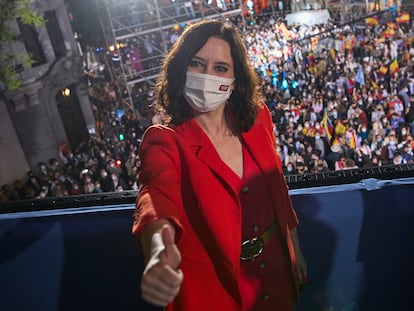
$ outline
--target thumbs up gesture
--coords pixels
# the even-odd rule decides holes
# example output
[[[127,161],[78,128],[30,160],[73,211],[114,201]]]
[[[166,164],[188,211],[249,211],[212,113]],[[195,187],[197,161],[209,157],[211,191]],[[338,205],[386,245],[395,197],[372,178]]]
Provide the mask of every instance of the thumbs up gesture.
[[[141,291],[143,299],[152,304],[159,306],[164,306],[173,301],[180,289],[181,284],[183,280],[183,272],[178,268],[181,262],[181,255],[174,241],[174,238],[172,230],[168,225],[164,225],[160,231],[153,234],[151,242],[151,253],[142,277],[141,286]]]

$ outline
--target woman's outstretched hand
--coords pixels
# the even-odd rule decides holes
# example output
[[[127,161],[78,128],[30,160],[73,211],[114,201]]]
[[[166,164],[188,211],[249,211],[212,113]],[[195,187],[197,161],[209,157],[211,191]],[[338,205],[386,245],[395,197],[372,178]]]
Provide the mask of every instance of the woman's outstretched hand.
[[[143,299],[152,304],[159,306],[164,306],[173,301],[176,296],[179,292],[183,279],[183,274],[179,267],[181,260],[181,255],[178,248],[175,244],[173,234],[169,226],[165,225],[161,230],[161,232],[154,233],[151,243],[151,254],[143,274],[141,284],[141,290]]]

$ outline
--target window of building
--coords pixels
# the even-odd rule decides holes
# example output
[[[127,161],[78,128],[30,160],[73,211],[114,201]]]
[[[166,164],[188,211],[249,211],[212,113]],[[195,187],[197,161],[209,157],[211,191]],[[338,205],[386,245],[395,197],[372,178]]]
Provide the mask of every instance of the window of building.
[[[21,39],[25,46],[27,53],[30,55],[33,62],[32,65],[34,67],[45,63],[46,60],[42,45],[41,45],[37,31],[32,25],[27,25],[22,23],[20,19],[17,20],[21,35]]]
[[[46,23],[46,27],[54,52],[56,58],[60,58],[64,56],[65,56],[66,50],[64,42],[59,24],[55,11],[46,11],[45,14]]]

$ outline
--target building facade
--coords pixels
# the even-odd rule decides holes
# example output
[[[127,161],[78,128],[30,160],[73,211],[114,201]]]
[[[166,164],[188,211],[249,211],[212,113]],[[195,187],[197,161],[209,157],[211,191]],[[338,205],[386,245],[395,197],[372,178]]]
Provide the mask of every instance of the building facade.
[[[9,184],[16,179],[24,178],[29,170],[37,170],[39,162],[45,162],[52,158],[59,158],[59,146],[66,142],[71,148],[75,148],[88,139],[90,133],[95,133],[95,122],[87,93],[87,86],[83,78],[83,58],[78,43],[75,39],[68,13],[67,5],[64,0],[35,0],[32,4],[35,11],[45,19],[45,23],[37,28],[21,24],[17,19],[12,26],[16,33],[20,33],[21,39],[10,45],[7,52],[15,54],[30,54],[33,62],[30,66],[16,65],[23,84],[21,88],[16,91],[3,90],[0,103],[0,185]]]

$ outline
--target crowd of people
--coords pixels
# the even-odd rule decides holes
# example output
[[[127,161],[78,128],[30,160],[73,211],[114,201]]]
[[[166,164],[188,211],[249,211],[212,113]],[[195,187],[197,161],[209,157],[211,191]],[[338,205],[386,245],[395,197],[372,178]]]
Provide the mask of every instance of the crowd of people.
[[[338,28],[328,24],[311,27],[302,26],[289,28],[282,22],[275,20],[258,21],[246,39],[253,65],[262,77],[267,104],[272,110],[278,144],[277,149],[285,166],[285,174],[292,174],[393,164],[412,163],[413,132],[414,128],[414,72],[413,68],[414,60],[413,30],[409,23],[397,23],[394,14],[381,21],[377,18],[373,25],[369,23],[359,27],[348,25]],[[321,36],[311,36],[320,32]]]
[[[372,24],[335,26],[331,24],[311,26],[295,25],[288,26],[282,20],[269,16],[257,16],[248,26],[244,36],[250,62],[262,80],[264,99],[271,111],[277,143],[277,151],[281,157],[285,174],[298,174],[374,166],[413,163],[414,99],[414,35],[411,21],[400,22],[395,14],[381,16]],[[148,126],[164,122],[163,111],[157,109],[154,93],[149,82],[136,84],[131,92],[133,104],[129,109],[122,106],[123,91],[113,82],[89,84],[89,93],[97,124],[97,135],[91,135],[90,140],[73,150],[63,143],[59,148],[59,157],[40,162],[36,171],[29,171],[26,178],[1,187],[0,202],[30,199],[139,189],[137,177],[140,169],[140,160],[137,155],[142,135]],[[233,21],[242,27],[238,17]]]

